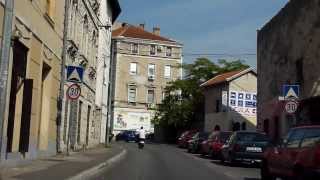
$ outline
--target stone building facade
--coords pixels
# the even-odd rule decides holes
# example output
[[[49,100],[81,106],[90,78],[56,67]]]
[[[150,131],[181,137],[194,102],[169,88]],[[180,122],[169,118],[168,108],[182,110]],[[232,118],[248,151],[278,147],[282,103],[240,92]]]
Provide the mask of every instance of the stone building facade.
[[[160,36],[160,28],[154,28],[152,33],[145,30],[143,24],[137,27],[123,23],[118,29],[113,31],[112,38],[112,64],[114,72],[112,78],[114,82],[113,97],[113,102],[112,127],[115,134],[121,131],[131,129],[137,129],[142,126],[148,131],[155,131],[151,122],[154,112],[155,105],[160,103],[165,95],[165,88],[168,82],[181,78],[182,70],[176,66],[182,64],[182,44],[170,39],[166,38]]]
[[[107,119],[110,119],[109,106],[109,93],[110,79],[109,77],[110,73],[111,51],[111,40],[112,30],[113,24],[121,12],[121,9],[118,0],[100,0],[99,5],[100,3],[99,10],[99,18],[102,26],[99,30],[98,56],[97,63],[97,68],[96,91],[95,103],[97,107],[101,114],[100,116],[101,120],[100,133],[100,143],[105,143],[106,132],[107,126]],[[110,120],[108,125],[110,128]]]
[[[2,146],[3,148],[1,153],[3,160],[1,163],[26,159],[33,159],[45,156],[55,155],[56,151],[56,147],[57,127],[56,123],[57,115],[57,105],[60,80],[61,52],[62,47],[64,12],[64,1],[20,0],[15,2],[14,7],[13,30],[9,76],[9,93],[7,97],[9,103],[7,107]],[[0,30],[2,31],[4,8],[4,1],[0,0]]]
[[[95,96],[97,72],[97,60],[99,33],[99,21],[98,17],[99,5],[97,0],[69,0],[70,6],[68,17],[69,24],[67,36],[68,41],[66,65],[80,66],[84,68],[84,72],[83,83],[80,84],[81,88],[81,97],[77,100],[70,100],[65,96],[64,100],[63,115],[61,123],[61,129],[60,146],[62,151],[66,150],[69,141],[70,148],[74,150],[81,148],[93,146],[99,144],[100,132],[100,123],[99,116],[101,115],[97,109],[95,103]],[[65,92],[72,83],[65,82]]]
[[[232,131],[245,130],[256,130],[257,121],[256,114],[257,75],[253,69],[249,68],[249,69],[230,72],[223,74],[217,76],[209,80],[201,85],[201,87],[205,97],[205,131],[210,132],[214,130]]]
[[[274,140],[278,140],[287,132],[289,128],[301,124],[310,124],[319,123],[320,115],[318,108],[320,107],[320,87],[319,82],[320,76],[318,72],[320,68],[319,57],[320,59],[320,0],[314,0],[302,1],[298,0],[292,0],[258,32],[258,103],[258,127],[270,135]],[[296,114],[287,114],[284,110],[285,101],[279,100],[279,96],[283,96],[282,86],[286,84],[294,84],[300,86],[299,108]]]

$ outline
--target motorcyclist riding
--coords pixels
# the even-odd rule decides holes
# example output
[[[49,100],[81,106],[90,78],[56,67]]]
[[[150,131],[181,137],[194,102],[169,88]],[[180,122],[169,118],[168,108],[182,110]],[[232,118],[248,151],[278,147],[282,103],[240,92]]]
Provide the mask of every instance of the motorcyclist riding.
[[[138,132],[139,134],[138,138],[139,136],[139,141],[138,142],[139,148],[143,148],[144,147],[145,135],[145,130],[143,128],[142,126]]]

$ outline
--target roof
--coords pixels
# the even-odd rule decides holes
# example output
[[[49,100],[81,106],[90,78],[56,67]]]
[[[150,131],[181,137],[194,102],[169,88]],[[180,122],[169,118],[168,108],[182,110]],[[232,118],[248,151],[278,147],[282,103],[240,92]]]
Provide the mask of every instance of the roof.
[[[173,42],[177,42],[164,37],[163,37],[147,31],[139,27],[138,27],[131,25],[125,25],[117,29],[112,32],[112,36],[113,38],[122,36],[125,37],[135,38],[151,40],[162,41]]]
[[[207,87],[217,85],[226,82],[228,82],[241,76],[249,72],[253,72],[255,74],[257,73],[251,68],[247,68],[249,69],[233,71],[225,73],[218,75],[211,79],[200,85],[200,87]]]

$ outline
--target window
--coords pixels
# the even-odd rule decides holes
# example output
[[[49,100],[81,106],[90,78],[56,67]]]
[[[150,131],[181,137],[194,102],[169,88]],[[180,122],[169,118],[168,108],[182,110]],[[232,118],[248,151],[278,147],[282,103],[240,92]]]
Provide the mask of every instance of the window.
[[[220,100],[216,100],[216,112],[220,112]]]
[[[164,74],[165,78],[171,78],[171,66],[170,65],[166,65],[164,70]]]
[[[136,86],[132,85],[130,85],[128,89],[128,102],[131,103],[135,103],[136,101],[136,93],[137,89],[136,91]]]
[[[169,94],[165,91],[163,91],[162,94],[162,100],[164,100],[168,95]]]
[[[153,64],[149,64],[148,67],[148,79],[152,79],[151,80],[155,79],[155,65]]]
[[[242,122],[241,127],[242,130],[246,130],[246,122]]]
[[[171,47],[167,47],[166,50],[166,56],[171,57],[172,55],[172,48]]]
[[[149,89],[147,93],[147,103],[150,104],[154,103],[155,96],[154,91],[154,89]]]
[[[320,144],[320,129],[306,129],[305,131],[305,135],[303,140],[301,144],[301,147],[304,148],[309,147],[313,147],[318,144]]]
[[[131,45],[133,46],[131,48],[132,54],[138,54],[138,47],[139,47],[137,43],[135,43]]]
[[[304,132],[305,131],[299,130],[294,130],[287,141],[286,147],[289,148],[298,148],[302,138],[303,138]]]
[[[150,55],[156,55],[156,46],[155,45],[151,45],[150,48]]]
[[[130,63],[130,69],[129,70],[131,75],[136,75],[137,73],[137,63]]]

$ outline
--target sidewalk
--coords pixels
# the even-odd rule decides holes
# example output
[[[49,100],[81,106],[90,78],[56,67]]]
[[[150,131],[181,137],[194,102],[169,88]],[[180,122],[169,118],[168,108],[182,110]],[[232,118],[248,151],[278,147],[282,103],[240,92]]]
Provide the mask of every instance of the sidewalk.
[[[0,172],[1,173],[0,180],[15,180],[19,179],[30,180],[55,180],[70,179],[74,180],[81,179],[86,179],[93,174],[98,173],[102,169],[124,158],[126,151],[123,147],[113,144],[112,147],[107,149],[103,147],[96,148],[85,152],[81,152],[70,155],[71,156],[59,155],[44,159],[35,160],[28,164],[19,166],[18,167],[1,169]]]

